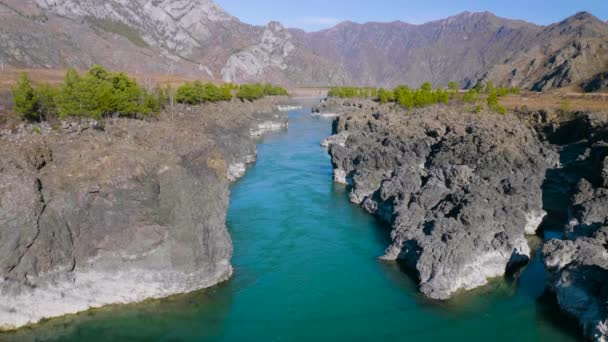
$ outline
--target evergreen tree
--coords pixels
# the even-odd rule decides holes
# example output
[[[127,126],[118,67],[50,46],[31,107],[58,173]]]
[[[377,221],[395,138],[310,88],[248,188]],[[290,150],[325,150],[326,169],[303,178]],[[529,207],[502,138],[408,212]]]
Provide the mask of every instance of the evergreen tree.
[[[22,119],[29,121],[38,121],[42,119],[39,112],[39,105],[35,90],[32,86],[29,77],[26,73],[20,75],[17,85],[13,89],[13,99],[15,111],[20,115]]]
[[[39,115],[41,119],[47,119],[51,117],[57,116],[58,109],[57,108],[57,101],[60,91],[55,87],[53,87],[47,84],[42,84],[35,89],[36,97],[37,98]]]

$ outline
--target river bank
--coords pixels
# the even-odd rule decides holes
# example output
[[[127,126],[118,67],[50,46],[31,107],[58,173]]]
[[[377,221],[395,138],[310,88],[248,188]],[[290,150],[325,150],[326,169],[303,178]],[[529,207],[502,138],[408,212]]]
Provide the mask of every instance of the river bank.
[[[53,128],[48,124],[20,126],[13,130],[0,132],[0,163],[0,226],[2,238],[0,245],[0,292],[5,300],[0,305],[0,329],[12,329],[36,323],[43,319],[76,313],[110,304],[124,304],[199,290],[229,279],[233,270],[230,262],[233,251],[232,242],[224,224],[229,202],[229,183],[243,176],[246,166],[257,159],[255,138],[267,131],[287,128],[287,118],[278,111],[278,106],[290,103],[288,98],[268,98],[254,102],[237,101],[192,107],[180,106],[151,120],[111,119],[102,121],[70,121]]]
[[[548,240],[543,249],[545,263],[552,277],[545,285],[553,291],[562,310],[576,317],[588,338],[600,341],[606,339],[608,318],[605,302],[607,273],[605,247],[599,247],[605,242],[606,207],[604,203],[607,170],[606,129],[608,121],[603,113],[574,113],[567,115],[543,111],[510,113],[505,116],[492,112],[472,113],[456,106],[441,106],[407,111],[390,105],[379,105],[371,101],[330,99],[319,108],[343,113],[334,122],[333,136],[324,141],[332,157],[335,181],[349,186],[350,200],[391,225],[391,242],[382,259],[402,261],[419,282],[421,292],[430,298],[445,300],[464,290],[470,290],[487,284],[490,279],[511,274],[530,261],[532,249],[526,236],[562,237],[566,241]]]

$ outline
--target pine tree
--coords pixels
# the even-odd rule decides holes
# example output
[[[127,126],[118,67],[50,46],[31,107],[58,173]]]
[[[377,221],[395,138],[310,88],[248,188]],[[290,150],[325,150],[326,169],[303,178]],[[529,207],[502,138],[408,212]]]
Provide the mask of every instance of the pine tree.
[[[15,111],[20,115],[22,119],[29,121],[39,121],[42,119],[39,111],[39,103],[34,89],[31,84],[29,77],[26,73],[20,75],[17,85],[13,89],[13,98]]]

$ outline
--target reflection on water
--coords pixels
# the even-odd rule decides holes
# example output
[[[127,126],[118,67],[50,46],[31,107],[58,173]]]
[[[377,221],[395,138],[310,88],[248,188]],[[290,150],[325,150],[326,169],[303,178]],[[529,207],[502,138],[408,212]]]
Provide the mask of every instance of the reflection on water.
[[[41,341],[292,341],[374,341],[385,338],[400,341],[434,341],[438,340],[495,341],[577,341],[578,329],[569,325],[554,305],[554,300],[544,294],[546,278],[539,256],[509,279],[496,279],[484,288],[460,295],[453,300],[441,303],[426,299],[419,294],[416,283],[398,264],[381,262],[376,259],[388,244],[388,228],[348,202],[344,187],[333,184],[329,157],[318,145],[331,131],[331,120],[309,116],[310,109],[290,112],[290,130],[268,135],[259,146],[259,161],[242,180],[233,186],[228,224],[235,246],[233,279],[219,286],[193,294],[139,304],[106,308],[75,316],[48,321],[34,328],[0,336],[0,340]]]

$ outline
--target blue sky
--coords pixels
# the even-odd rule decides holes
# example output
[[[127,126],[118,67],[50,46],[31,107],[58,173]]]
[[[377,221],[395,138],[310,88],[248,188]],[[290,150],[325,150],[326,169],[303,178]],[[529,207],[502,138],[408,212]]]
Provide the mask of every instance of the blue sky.
[[[350,0],[216,0],[217,3],[230,13],[246,23],[263,25],[272,20],[277,20],[289,27],[296,27],[311,31],[332,27],[340,21],[349,20],[357,22],[399,20],[416,24],[443,18],[465,11],[490,11],[502,17],[527,20],[539,24],[547,24],[559,21],[575,13],[583,10],[588,11],[604,20],[608,20],[608,0],[502,0],[498,1],[466,0],[453,0],[449,1],[431,0],[414,1],[404,0],[376,0],[372,1]]]

